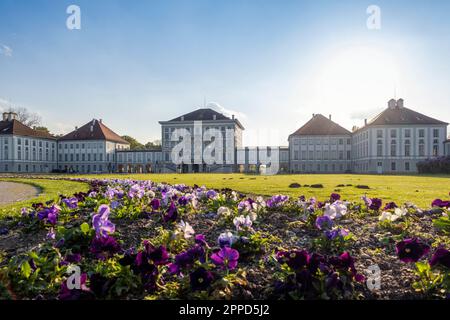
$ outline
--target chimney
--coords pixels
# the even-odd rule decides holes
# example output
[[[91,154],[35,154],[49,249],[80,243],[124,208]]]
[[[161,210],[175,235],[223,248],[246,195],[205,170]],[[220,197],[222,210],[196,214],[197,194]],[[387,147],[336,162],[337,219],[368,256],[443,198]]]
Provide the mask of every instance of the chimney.
[[[216,120],[216,114],[213,115],[213,120]]]
[[[364,125],[367,125],[367,119],[364,119]]]
[[[181,121],[184,121],[184,116],[181,116]]]
[[[312,115],[313,119],[315,116],[314,112]]]
[[[388,107],[392,109],[396,107],[396,100],[394,99],[390,99],[388,102]]]
[[[397,107],[399,108],[403,108],[404,104],[404,100],[400,98],[400,99],[397,100]]]
[[[3,115],[2,120],[4,121],[8,121],[8,113],[7,112],[3,112],[2,117]]]
[[[331,120],[331,116],[332,117],[330,113],[329,115],[329,120]]]
[[[78,126],[75,126],[75,131],[79,130],[78,129]]]
[[[102,123],[102,119],[99,119],[99,123]]]
[[[232,117],[233,121],[235,119],[235,115],[233,113]]]

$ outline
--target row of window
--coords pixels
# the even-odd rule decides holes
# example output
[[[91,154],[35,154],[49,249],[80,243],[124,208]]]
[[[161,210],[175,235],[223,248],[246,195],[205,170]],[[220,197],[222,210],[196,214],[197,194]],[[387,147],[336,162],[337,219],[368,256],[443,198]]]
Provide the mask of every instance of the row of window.
[[[43,147],[44,143],[40,140],[36,141],[37,140],[31,140],[31,144],[34,148],[35,147],[38,145],[39,147]],[[45,141],[45,147],[48,148],[50,147],[54,149],[56,145],[55,143],[51,143],[47,141]],[[28,139],[23,139],[24,141],[24,145],[26,146],[30,145],[30,140]],[[18,138],[17,141],[17,145],[20,146],[22,145],[22,138]],[[5,144],[7,144],[7,141],[9,140],[5,140]],[[36,143],[37,142],[39,143]]]
[[[76,161],[103,161],[104,157],[103,158],[103,153],[92,153],[94,154],[88,153],[77,154],[79,153],[75,154],[63,154],[65,155],[59,154],[58,157],[59,161],[69,161],[73,162]],[[107,154],[106,161],[110,161],[110,156],[111,155]],[[116,155],[112,154],[112,161],[115,161],[115,156]]]
[[[424,139],[419,139],[418,148],[418,156],[424,157],[426,155],[425,148],[425,143]],[[411,147],[410,140],[405,140],[404,143],[404,156],[411,156]],[[397,141],[395,140],[391,140],[390,149],[390,156],[397,156]],[[432,155],[434,156],[438,156],[439,154],[439,147],[438,140],[434,138],[432,150]],[[383,156],[383,141],[381,140],[377,140],[377,156]]]
[[[339,138],[333,138],[329,139],[327,138],[319,139],[321,138],[311,139],[304,138],[302,139],[293,139],[294,146],[295,145],[300,145],[298,144],[305,145],[322,145],[320,144],[327,145],[329,144],[334,145],[343,145],[345,144],[350,145],[351,143],[351,139],[349,138],[345,139],[343,138],[337,139]]]
[[[81,149],[93,149],[97,148],[99,149],[103,148],[103,143],[80,143],[82,144],[76,143],[59,143],[59,145],[58,145],[60,149],[80,149],[80,145],[81,147]]]
[[[351,151],[345,151],[347,152],[341,151],[332,151],[330,152],[326,150],[324,151],[301,151],[301,153],[298,151],[294,151],[293,161],[294,160],[350,160],[351,158]]]
[[[397,129],[390,129],[390,137],[393,138],[397,138]],[[411,129],[404,129],[404,137],[406,138],[410,138],[411,136]],[[420,129],[419,128],[418,133],[419,138],[424,138],[425,136],[425,129]],[[433,129],[433,138],[439,138],[439,129]],[[377,132],[377,138],[383,138],[383,130],[378,129]]]
[[[313,172],[311,171],[320,172],[343,172],[346,170],[350,170],[350,164],[345,165],[343,164],[330,164],[332,165],[326,164],[304,164],[298,165],[300,164],[295,164],[292,168],[294,172]]]

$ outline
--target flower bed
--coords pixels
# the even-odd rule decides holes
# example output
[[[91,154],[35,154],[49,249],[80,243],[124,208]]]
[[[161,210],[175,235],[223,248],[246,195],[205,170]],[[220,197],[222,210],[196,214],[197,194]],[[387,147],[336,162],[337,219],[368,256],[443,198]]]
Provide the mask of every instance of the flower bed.
[[[37,203],[28,208],[23,208],[21,217],[0,221],[0,297],[23,299],[319,299],[390,299],[447,298],[449,293],[449,271],[450,225],[448,214],[449,200],[436,199],[429,210],[423,210],[410,203],[401,205],[363,196],[361,203],[351,203],[341,199],[341,195],[334,193],[327,199],[307,199],[303,196],[293,199],[283,195],[250,198],[231,190],[210,190],[205,187],[159,184],[148,181],[118,180],[83,180],[91,185],[89,192],[63,196],[57,202]]]

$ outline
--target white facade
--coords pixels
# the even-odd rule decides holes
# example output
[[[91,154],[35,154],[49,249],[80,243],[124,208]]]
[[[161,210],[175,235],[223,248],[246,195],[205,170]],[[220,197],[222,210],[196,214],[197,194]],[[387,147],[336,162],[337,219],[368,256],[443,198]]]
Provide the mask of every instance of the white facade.
[[[318,173],[337,172],[345,172],[351,170],[351,149],[352,151],[351,135],[309,135],[305,136],[295,135],[290,135],[289,140],[290,164],[291,172],[299,173],[300,172],[314,172]]]
[[[69,172],[92,173],[97,173],[116,172],[116,150],[127,149],[129,145],[103,140],[71,140],[67,141],[58,141],[58,169]]]
[[[183,115],[176,120],[166,121],[160,121],[162,138],[162,160],[164,164],[163,172],[236,172],[236,167],[235,160],[233,164],[226,164],[226,156],[227,150],[232,150],[233,158],[236,159],[236,148],[242,147],[242,132],[243,128],[234,116],[230,119],[216,119],[216,115],[213,110],[205,109],[200,109],[193,112],[211,112],[212,119],[202,120],[200,126],[200,121],[194,120],[185,120]],[[195,145],[194,136],[199,132],[194,132],[195,127],[198,131],[201,127],[201,137],[205,137],[205,132],[212,128],[219,130],[222,134],[223,142],[222,140],[223,151],[220,156],[224,164],[217,164],[195,163],[194,156]],[[172,149],[181,141],[172,141],[172,135],[176,129],[184,129],[191,134],[191,154],[190,161],[185,164],[175,165],[172,160]],[[202,155],[207,146],[212,141],[205,141],[208,139],[202,139],[200,151]],[[231,132],[232,139],[229,139],[230,135],[226,132]]]
[[[354,146],[353,155],[353,171],[360,173],[376,173],[417,172],[416,163],[431,157],[444,156],[444,146],[443,142],[446,138],[446,125],[408,125],[404,126],[376,126],[364,128],[353,134],[353,142]]]
[[[57,168],[56,150],[57,149],[55,140],[24,136],[14,135],[0,135],[0,172],[37,172],[48,173]]]
[[[117,162],[117,172],[122,173],[159,173],[163,171],[162,154],[161,149],[157,149],[153,150],[121,150],[116,152]]]

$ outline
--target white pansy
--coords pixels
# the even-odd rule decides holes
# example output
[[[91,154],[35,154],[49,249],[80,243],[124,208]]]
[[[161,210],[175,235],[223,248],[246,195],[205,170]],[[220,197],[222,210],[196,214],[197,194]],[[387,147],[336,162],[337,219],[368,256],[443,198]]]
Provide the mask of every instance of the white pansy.
[[[325,215],[333,219],[339,218],[347,214],[347,209],[346,205],[343,202],[338,200],[339,201],[336,201],[332,204],[327,203],[325,206],[324,216]]]
[[[219,207],[217,211],[217,214],[220,216],[226,217],[231,215],[231,210],[227,207],[222,207],[224,206],[220,207]]]
[[[188,222],[184,222],[182,219],[181,222],[177,225],[180,231],[184,234],[184,238],[187,239],[192,237],[195,233],[194,229],[192,227]]]

